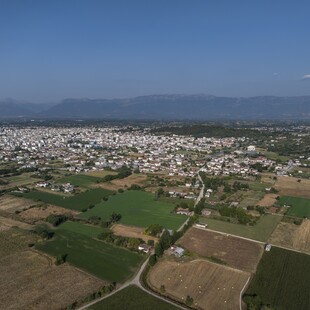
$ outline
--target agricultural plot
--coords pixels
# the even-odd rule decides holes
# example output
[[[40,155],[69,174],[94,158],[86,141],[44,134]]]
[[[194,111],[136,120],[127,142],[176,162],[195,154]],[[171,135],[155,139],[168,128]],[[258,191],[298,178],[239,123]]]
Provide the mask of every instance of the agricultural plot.
[[[281,246],[290,248],[309,253],[310,255],[310,220],[304,219],[301,225],[296,225],[292,223],[281,222],[277,227],[271,236],[269,240],[270,243]]]
[[[196,228],[191,228],[179,241],[182,247],[186,248],[188,250],[204,257],[214,258],[219,260],[223,263],[234,268],[250,272],[255,272],[258,263],[263,253],[263,246],[255,242],[245,240],[240,238],[234,237]]]
[[[29,208],[29,207],[37,204],[37,203],[31,200],[23,198],[16,197],[11,195],[2,195],[4,196],[0,196],[0,210],[3,211],[7,212],[11,214],[15,213],[15,211],[20,211]]]
[[[261,217],[254,226],[244,225],[231,223],[214,219],[200,218],[200,221],[208,224],[208,228],[214,230],[230,234],[265,242],[267,241],[272,233],[275,229],[282,218],[281,216],[275,215],[266,214]]]
[[[79,215],[80,218],[87,219],[92,216],[98,216],[104,219],[108,219],[113,212],[120,213],[122,216],[120,223],[131,226],[146,227],[152,224],[159,224],[169,229],[176,229],[180,227],[187,217],[183,215],[177,215],[172,213],[174,206],[171,204],[155,200],[154,195],[141,191],[126,191],[126,192],[109,197],[108,201],[98,204],[92,209]]]
[[[32,208],[30,208],[20,213],[19,212],[19,217],[25,222],[30,224],[34,224],[39,221],[44,220],[50,215],[60,215],[64,214],[69,215],[73,215],[73,216],[78,214],[78,212],[60,207],[56,206],[49,205],[47,206],[40,206]]]
[[[239,308],[239,295],[250,275],[248,273],[213,263],[203,260],[196,260],[188,262],[178,262],[166,259],[162,259],[151,270],[148,277],[148,281],[151,287],[158,291],[164,286],[164,294],[172,298],[185,303],[187,296],[193,297],[193,302],[192,307],[200,309],[209,309],[207,310],[219,309],[223,310],[228,309],[234,310]]]
[[[26,223],[22,222],[9,218],[0,216],[0,230],[6,230],[12,227],[17,227],[28,230],[32,228],[32,226]]]
[[[264,193],[260,191],[252,191],[254,192],[249,192],[247,196],[242,200],[238,206],[239,207],[244,207],[253,206],[257,205],[260,200],[261,200],[264,195]]]
[[[15,176],[7,177],[4,179],[10,183],[6,186],[4,187],[9,188],[19,186],[23,186],[35,183],[41,181],[41,180],[42,179],[30,177],[32,173],[25,173],[23,174]]]
[[[286,196],[282,196],[277,202],[281,205],[285,205],[290,206],[287,212],[287,215],[295,217],[299,217],[301,218],[305,217],[309,218],[310,216],[310,199],[303,198],[299,197]]]
[[[310,190],[309,192],[310,184],[310,180],[308,179],[303,179],[299,182],[298,183],[298,178],[293,177],[289,177],[279,176],[278,178],[277,176],[277,181],[274,187],[279,191],[278,195],[287,196],[293,196],[297,197],[310,198]]]
[[[77,223],[66,224],[63,230],[61,225],[57,230],[53,239],[36,245],[37,249],[55,257],[60,254],[67,254],[67,261],[71,264],[88,272],[104,280],[111,282],[122,282],[129,278],[139,266],[143,259],[142,255],[105,243],[101,241],[90,238],[97,233],[92,226],[90,227]],[[78,229],[77,225],[81,226]]]
[[[0,234],[0,270],[1,278],[6,280],[0,282],[0,301],[1,309],[11,310],[16,309],[63,309],[68,305],[99,289],[104,283],[104,282],[80,271],[73,267],[66,264],[59,266],[55,266],[50,257],[38,253],[29,249],[28,244],[35,242],[38,238],[34,235],[14,228]]]
[[[119,189],[124,189],[128,188],[132,185],[134,184],[138,185],[142,187],[145,185],[147,178],[147,176],[143,174],[133,174],[123,179],[116,179],[110,182],[106,182],[96,185],[102,188],[105,188],[109,190],[115,191]]]
[[[148,240],[152,240],[156,241],[159,239],[158,238],[150,236],[144,234],[144,228],[137,227],[133,226],[128,226],[120,224],[115,224],[114,226],[113,224],[112,230],[115,235],[123,236],[125,237],[138,238],[143,239],[146,243]]]
[[[279,196],[276,194],[266,194],[257,204],[258,206],[267,207],[267,208],[273,206],[276,202],[277,200],[275,199]]]
[[[94,184],[98,181],[100,180],[100,178],[94,176],[81,174],[77,174],[75,175],[74,175],[66,177],[56,180],[57,183],[62,183],[60,184],[66,183],[70,183],[76,186],[87,188]]]
[[[143,291],[136,286],[135,285],[131,285],[117,293],[108,298],[103,300],[88,308],[90,310],[102,310],[106,309],[113,310],[117,310],[124,309],[124,305],[126,305],[126,310],[135,310],[139,309],[156,310],[160,309],[161,310],[176,310],[180,308],[174,306],[159,299]]]
[[[63,196],[42,191],[33,191],[28,193],[24,193],[23,196],[26,198],[32,199],[38,201],[42,201],[50,204],[55,205],[69,209],[80,211],[87,209],[90,205],[94,205],[99,203],[103,198],[107,197],[113,193],[108,190],[98,188],[91,190],[87,191],[74,196]]]
[[[257,295],[261,300],[264,305],[270,305],[271,308],[276,309],[292,310],[309,309],[310,293],[310,276],[306,276],[310,274],[310,256],[308,255],[273,247],[270,252],[265,252],[258,266],[257,273],[251,282],[246,294],[249,295]]]

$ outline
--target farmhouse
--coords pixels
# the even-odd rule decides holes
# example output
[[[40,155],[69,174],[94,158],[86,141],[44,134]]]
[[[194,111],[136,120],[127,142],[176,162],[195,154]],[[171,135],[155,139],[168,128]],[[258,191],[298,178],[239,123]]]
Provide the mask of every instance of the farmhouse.
[[[170,249],[173,255],[175,255],[177,257],[182,257],[184,254],[185,250],[183,248],[175,246],[174,244]]]
[[[151,249],[151,246],[150,246],[146,244],[141,244],[138,246],[138,250],[141,251],[143,251],[145,253],[149,253]]]

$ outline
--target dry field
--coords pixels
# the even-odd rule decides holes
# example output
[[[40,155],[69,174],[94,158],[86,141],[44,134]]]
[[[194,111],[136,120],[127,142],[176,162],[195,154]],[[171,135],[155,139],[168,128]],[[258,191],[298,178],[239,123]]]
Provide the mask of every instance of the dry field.
[[[187,295],[193,298],[193,307],[198,309],[213,310],[239,309],[239,296],[243,287],[251,274],[224,266],[215,264],[204,260],[196,260],[188,262],[178,262],[166,259],[163,259],[154,266],[148,276],[148,281],[151,287],[158,291],[163,284],[165,288],[165,294],[174,299],[185,302]]]
[[[259,206],[265,207],[269,207],[273,206],[276,201],[276,197],[278,197],[278,195],[276,194],[267,194],[256,204]]]
[[[47,256],[29,249],[25,243],[29,242],[31,238],[26,233],[24,236],[22,231],[15,229],[1,233],[0,241],[1,247],[0,254],[0,270],[1,278],[5,280],[0,282],[0,309],[15,309],[61,309],[77,300],[81,299],[86,295],[96,290],[105,283],[77,269],[66,264],[55,267],[51,258]]]
[[[2,227],[2,230],[5,230],[15,226],[24,229],[29,229],[33,226],[29,225],[29,224],[14,220],[15,219],[8,218],[1,216],[0,217],[0,227]]]
[[[116,191],[114,190],[129,188],[131,185],[136,184],[142,187],[143,186],[144,186],[147,179],[147,176],[143,174],[133,174],[123,179],[116,179],[110,182],[107,182],[94,185],[94,187],[101,187],[106,189]]]
[[[190,251],[198,254],[204,257],[214,257],[224,262],[229,266],[242,270],[250,272],[255,272],[258,263],[263,252],[263,245],[254,242],[231,236],[196,228],[191,228],[179,241],[181,245]]]
[[[149,240],[153,240],[156,242],[158,239],[154,237],[143,234],[144,230],[144,228],[137,227],[133,226],[128,226],[120,224],[115,224],[114,226],[113,224],[112,230],[114,233],[114,234],[126,237],[139,238],[143,239],[146,243]]]
[[[9,195],[4,195],[0,197],[0,210],[3,211],[13,214],[15,211],[19,210],[19,211],[29,207],[37,204],[37,203],[31,200],[23,198],[13,196]]]
[[[44,207],[39,207],[31,208],[20,213],[19,215],[23,220],[24,221],[28,223],[33,224],[39,221],[46,219],[48,216],[52,214],[57,215],[61,214],[74,215],[78,214],[80,212],[74,212],[76,211],[66,209],[61,207],[49,205],[50,206]]]
[[[301,179],[301,182],[297,182],[298,178],[292,177],[287,177],[282,176],[278,177],[277,181],[274,187],[279,191],[278,195],[287,196],[295,196],[299,197],[310,198],[310,180],[306,179]]]
[[[301,251],[305,252],[310,253],[310,220],[303,220],[302,225],[296,225],[292,223],[280,222],[276,229],[271,236],[269,240],[270,243],[281,246],[295,249]]]

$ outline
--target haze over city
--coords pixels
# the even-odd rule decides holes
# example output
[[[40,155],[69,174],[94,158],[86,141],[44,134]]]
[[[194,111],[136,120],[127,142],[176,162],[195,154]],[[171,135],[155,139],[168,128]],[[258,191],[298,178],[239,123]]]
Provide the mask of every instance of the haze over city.
[[[0,7],[0,99],[13,98],[20,101],[43,102],[57,102],[65,98],[120,98],[154,94],[169,94],[173,93],[190,94],[200,93],[221,96],[262,96],[266,95],[289,96],[310,95],[310,78],[309,1],[251,1],[136,1],[30,1],[2,0]]]

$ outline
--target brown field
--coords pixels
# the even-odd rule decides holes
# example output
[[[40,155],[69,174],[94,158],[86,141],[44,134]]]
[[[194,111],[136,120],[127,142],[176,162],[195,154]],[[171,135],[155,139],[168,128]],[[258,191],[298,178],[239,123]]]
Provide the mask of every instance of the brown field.
[[[256,204],[259,206],[265,207],[269,207],[273,206],[276,201],[276,197],[278,197],[278,195],[276,194],[267,194]]]
[[[9,195],[4,195],[0,197],[0,209],[1,211],[5,211],[12,214],[13,213],[18,210],[18,211],[29,208],[29,207],[37,204],[37,203],[31,200],[23,198],[13,196]]]
[[[91,171],[84,174],[89,175],[91,176],[103,178],[104,177],[107,175],[113,175],[117,174],[117,173],[113,171],[103,170],[99,170],[95,171]]]
[[[239,238],[209,231],[196,228],[191,228],[179,241],[181,245],[190,251],[198,254],[204,257],[214,257],[221,260],[229,266],[242,270],[251,272],[255,271],[258,263],[263,252],[263,246],[257,243]]]
[[[49,205],[50,206],[44,207],[37,207],[31,208],[20,213],[19,215],[23,220],[24,221],[28,223],[33,224],[37,222],[45,219],[50,215],[52,214],[57,215],[62,214],[71,215],[75,215],[79,213],[75,211],[66,209],[61,207]]]
[[[166,259],[163,259],[154,266],[149,274],[148,281],[152,288],[158,291],[163,284],[165,288],[164,294],[179,301],[185,302],[187,295],[193,297],[193,307],[198,309],[213,310],[239,309],[239,296],[242,289],[250,275],[245,272],[209,262],[205,260],[196,260],[188,262],[178,262]]]
[[[2,230],[6,230],[7,229],[15,226],[24,229],[31,229],[32,227],[32,226],[26,223],[21,222],[13,219],[1,216],[0,217],[0,227],[2,227]]]
[[[15,309],[61,309],[91,293],[104,284],[101,280],[95,278],[77,269],[66,264],[55,266],[51,258],[46,255],[41,254],[30,249],[24,244],[29,241],[29,236],[21,231],[16,229],[12,229],[1,234],[0,241],[1,247],[0,254],[0,270],[1,278],[6,280],[0,282],[0,309]]]
[[[310,180],[306,179],[301,179],[301,183],[297,182],[298,178],[293,177],[289,177],[280,176],[277,180],[274,187],[279,191],[279,195],[286,196],[297,196],[306,198],[310,198]]]
[[[101,187],[106,189],[111,190],[125,189],[126,187],[130,187],[131,185],[136,184],[142,187],[143,186],[144,186],[147,179],[147,176],[143,174],[133,174],[128,177],[123,179],[117,179],[110,182],[107,182],[94,185],[94,187]]]
[[[113,224],[112,231],[117,235],[123,236],[126,237],[139,238],[143,239],[146,243],[149,240],[154,240],[155,242],[159,239],[154,237],[143,234],[144,230],[144,228],[137,227],[133,226],[128,226],[120,224],[115,224],[114,226]]]
[[[301,225],[296,225],[292,223],[280,222],[279,224],[271,236],[269,240],[270,243],[277,245],[295,249],[301,251],[305,252],[310,253],[310,220],[306,218]]]

